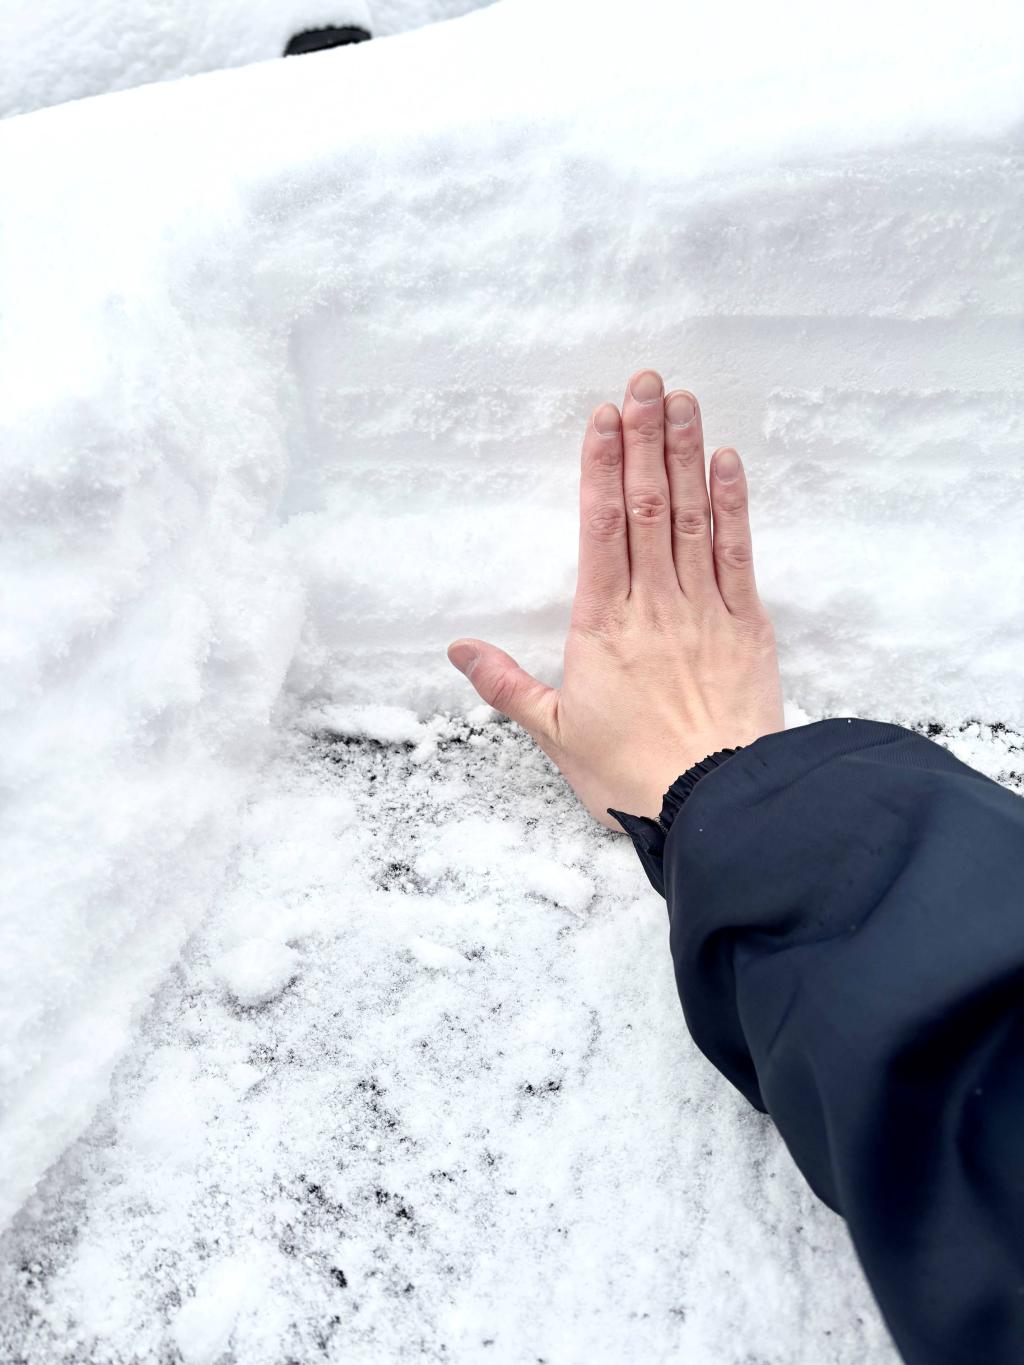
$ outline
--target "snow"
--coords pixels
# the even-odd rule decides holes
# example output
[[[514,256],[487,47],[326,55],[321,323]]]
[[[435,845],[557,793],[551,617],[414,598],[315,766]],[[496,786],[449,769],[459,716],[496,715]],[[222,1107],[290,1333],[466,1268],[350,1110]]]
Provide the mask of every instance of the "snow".
[[[488,636],[554,682],[574,580],[576,464],[582,423],[642,363],[699,393],[711,442],[739,445],[754,488],[759,580],[778,627],[790,724],[838,712],[941,726],[940,739],[1008,785],[1022,786],[1021,348],[1020,13],[936,5],[927,26],[873,3],[846,17],[794,5],[795,44],[769,12],[632,6],[505,0],[465,17],[338,51],[210,74],[48,109],[0,125],[0,170],[11,211],[0,220],[0,534],[4,910],[0,922],[0,1224],[0,1358],[51,1361],[401,1359],[890,1363],[894,1359],[837,1220],[812,1201],[771,1131],[709,1069],[685,1038],[668,961],[664,912],[625,841],[592,825],[544,760],[473,695],[443,649],[458,634]],[[40,65],[36,104],[101,87],[56,90]]]
[[[217,961],[216,970],[232,998],[241,1006],[257,1006],[265,1004],[278,997],[297,975],[300,960],[297,953],[287,944],[271,938],[249,938],[233,950],[226,953]]]
[[[429,882],[452,877],[466,878],[498,876],[519,886],[521,891],[536,894],[577,913],[583,913],[592,899],[595,888],[590,879],[559,857],[561,848],[557,837],[543,830],[527,830],[523,821],[472,817],[446,825],[425,842],[425,847],[416,859],[414,870]]]
[[[216,1263],[202,1279],[195,1295],[177,1314],[171,1333],[171,1338],[186,1365],[214,1365],[228,1348],[240,1314],[246,1307],[257,1304],[261,1287],[253,1266],[251,1254]]]
[[[185,1360],[247,1362],[432,1359],[740,1361],[752,1349],[776,1365],[894,1361],[837,1219],[814,1202],[766,1124],[703,1061],[682,1028],[668,952],[664,904],[646,886],[629,843],[592,823],[542,756],[510,725],[449,720],[432,761],[414,763],[411,748],[282,735],[249,804],[240,852],[222,900],[156,998],[141,1041],[117,1071],[110,1104],[51,1172],[8,1236],[0,1277],[6,1336],[30,1362],[157,1360],[173,1343]],[[259,1009],[237,1009],[216,975],[227,922],[264,934],[267,906],[301,958],[301,974],[287,992]],[[509,866],[523,826],[567,872],[585,868],[596,889],[585,914],[521,885]],[[475,862],[418,870],[426,853],[472,826]],[[332,828],[320,813],[335,798],[353,819]],[[304,876],[288,854],[303,830]]]
[[[383,704],[369,704],[358,706],[346,706],[336,703],[325,703],[308,711],[304,717],[307,729],[312,724],[316,730],[325,730],[337,735],[371,739],[381,743],[413,743],[429,738],[430,730],[411,709]]]
[[[67,101],[219,69],[281,58],[289,39],[298,34],[319,28],[357,26],[377,37],[384,37],[468,12],[491,0],[218,0],[214,5],[198,0],[48,0],[0,0],[0,32],[4,37],[4,61],[0,71],[0,119]]]

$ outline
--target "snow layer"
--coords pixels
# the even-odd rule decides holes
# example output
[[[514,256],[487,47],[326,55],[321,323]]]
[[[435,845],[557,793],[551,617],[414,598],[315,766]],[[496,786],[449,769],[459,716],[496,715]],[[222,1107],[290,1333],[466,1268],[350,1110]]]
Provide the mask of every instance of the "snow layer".
[[[288,40],[297,33],[324,27],[360,26],[379,38],[467,12],[491,0],[329,0],[133,0],[0,0],[0,35],[4,57],[0,72],[0,118],[84,97],[223,68],[281,58]],[[344,80],[344,67],[335,68]]]
[[[676,1348],[667,1275],[654,1250],[669,1224],[705,1255],[686,1306],[695,1360],[744,1360],[761,1304],[781,1302],[775,1360],[828,1360],[799,1337],[801,1277],[779,1290],[779,1258],[802,1263],[797,1222],[766,1200],[764,1268],[753,1273],[743,1230],[764,1179],[734,1175],[752,1160],[786,1161],[707,1071],[665,1062],[646,1092],[601,1081],[636,1109],[580,1101],[562,1129],[529,1129],[534,1179],[562,1181],[499,1237],[484,1153],[509,1137],[520,1070],[553,1030],[561,1051],[583,1058],[591,1025],[578,1000],[625,998],[644,1024],[622,1039],[618,1065],[644,1071],[636,1046],[683,1047],[671,993],[648,997],[609,947],[589,961],[590,994],[558,954],[570,934],[511,950],[538,907],[608,945],[637,894],[643,930],[629,972],[667,983],[663,921],[621,844],[591,831],[570,857],[538,843],[524,810],[539,798],[566,831],[583,817],[535,774],[474,766],[447,815],[443,769],[415,802],[416,846],[395,854],[411,789],[381,773],[379,809],[350,828],[332,790],[309,824],[294,806],[281,764],[262,774],[255,812],[263,834],[229,861],[240,805],[271,741],[333,735],[358,766],[405,746],[429,765],[468,689],[443,656],[454,634],[490,635],[554,682],[574,578],[574,486],[581,423],[641,363],[701,395],[711,441],[740,444],[755,490],[759,577],[777,622],[791,713],[1023,725],[1021,600],[1022,86],[1023,15],[1008,6],[934,8],[927,28],[871,3],[846,20],[801,3],[789,30],[767,11],[671,13],[647,0],[623,27],[613,6],[508,0],[455,22],[348,49],[48,109],[0,126],[0,172],[11,211],[0,218],[0,575],[5,591],[0,739],[5,795],[0,1003],[0,1221],[9,1219],[94,1114],[133,1035],[113,1100],[25,1208],[11,1235],[18,1331],[35,1321],[40,1362],[83,1335],[112,1360],[142,1356],[145,1334],[198,1360],[234,1337],[239,1359],[253,1359],[237,1257],[273,1288],[258,1335],[272,1345],[313,1330],[330,1267],[293,1322],[269,1217],[295,1218],[292,1157],[242,1169],[248,1110],[231,1108],[264,1063],[244,1030],[282,1015],[289,1068],[311,1040],[311,1076],[274,1081],[257,1142],[326,1164],[342,1122],[377,1123],[358,1165],[358,1210],[378,1208],[381,1231],[362,1261],[376,1308],[339,1337],[367,1359],[413,1346],[392,1197],[458,1160],[477,1174],[416,1265],[432,1301],[448,1305],[442,1245],[484,1270],[427,1333],[473,1357],[476,1303],[554,1358],[571,1359],[569,1311],[605,1323],[590,1359],[615,1359],[629,1321],[658,1360]],[[423,1093],[414,1087],[417,1009],[460,1054],[441,1002],[479,980],[461,938],[442,932],[449,879],[491,904],[508,957],[487,987],[533,1000],[545,1027],[518,1013],[504,1044],[481,1025],[473,1078],[501,1046],[503,1081],[493,1104],[474,1078],[459,1104],[490,1107],[482,1128],[441,1125],[447,1070]],[[612,1151],[597,1195],[581,1199],[571,1273],[550,1274],[567,1174],[594,1164],[594,1114]],[[635,1188],[649,1204],[628,1256],[629,1292],[608,1287],[609,1232]],[[150,995],[212,904],[207,936],[143,1022]],[[836,1340],[836,1361],[884,1359],[876,1325]],[[304,944],[324,933],[351,1000],[336,997]],[[710,1125],[731,1156],[705,1180],[687,1173]],[[821,1320],[854,1320],[841,1256]],[[400,970],[383,903],[407,905]],[[171,1196],[154,1187],[152,1225],[144,1192],[155,1169],[182,1172]],[[658,1161],[636,1173],[650,1123],[662,1124]],[[641,1285],[654,1273],[659,1318],[647,1328]],[[334,928],[317,923],[336,897],[354,897]],[[414,1148],[380,1115],[400,1103]],[[215,1207],[224,1230],[187,1240]],[[392,876],[416,905],[372,887]],[[596,856],[606,845],[625,861],[615,875]],[[212,1033],[187,1033],[213,1001]],[[524,1085],[557,1081],[537,1060]],[[326,1040],[349,1008],[345,1045]],[[237,1296],[237,1313],[202,1309]],[[504,1280],[495,1244],[520,1278]],[[426,984],[405,998],[402,972]]]

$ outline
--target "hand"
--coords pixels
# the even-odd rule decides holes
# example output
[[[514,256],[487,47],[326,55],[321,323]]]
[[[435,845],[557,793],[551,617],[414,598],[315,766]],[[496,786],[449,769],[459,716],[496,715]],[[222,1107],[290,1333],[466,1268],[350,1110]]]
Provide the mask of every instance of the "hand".
[[[521,725],[555,763],[595,818],[611,829],[619,827],[606,812],[608,807],[657,818],[665,791],[683,771],[718,749],[747,744],[784,726],[773,628],[757,592],[753,572],[746,481],[739,455],[729,447],[717,450],[711,462],[709,499],[700,411],[692,394],[676,390],[665,400],[660,375],[645,369],[632,377],[620,412],[609,402],[596,410],[584,436],[580,490],[580,536],[578,578],[560,690],[529,676],[504,650],[468,637],[451,643],[447,654],[486,702]]]

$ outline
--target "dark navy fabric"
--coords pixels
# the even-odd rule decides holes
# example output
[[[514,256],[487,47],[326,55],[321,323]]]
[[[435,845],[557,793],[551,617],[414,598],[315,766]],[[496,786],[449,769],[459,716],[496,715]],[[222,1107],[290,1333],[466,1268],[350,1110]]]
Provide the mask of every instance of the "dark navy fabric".
[[[1021,1365],[1024,1360],[1024,801],[959,761],[941,746],[899,726],[842,718],[763,737],[700,778],[661,839],[644,827],[643,862],[653,882],[664,881],[677,983],[687,1023],[698,1046],[756,1107],[768,1112],[815,1193],[846,1218],[858,1256],[895,1340],[908,1365]]]

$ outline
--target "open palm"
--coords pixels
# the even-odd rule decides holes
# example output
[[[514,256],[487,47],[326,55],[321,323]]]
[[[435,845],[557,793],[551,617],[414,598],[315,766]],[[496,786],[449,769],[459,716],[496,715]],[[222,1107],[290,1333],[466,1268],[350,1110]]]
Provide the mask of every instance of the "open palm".
[[[597,820],[614,829],[608,806],[656,818],[663,793],[679,774],[715,750],[748,743],[783,726],[780,680],[772,625],[757,592],[753,570],[746,481],[739,455],[729,447],[716,451],[706,477],[701,414],[694,396],[681,390],[664,397],[661,376],[645,369],[629,380],[621,412],[610,402],[595,410],[583,440],[580,489],[579,572],[560,689],[534,679],[498,646],[467,637],[453,642],[447,652],[484,700],[522,726],[550,757]]]

